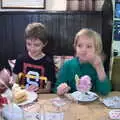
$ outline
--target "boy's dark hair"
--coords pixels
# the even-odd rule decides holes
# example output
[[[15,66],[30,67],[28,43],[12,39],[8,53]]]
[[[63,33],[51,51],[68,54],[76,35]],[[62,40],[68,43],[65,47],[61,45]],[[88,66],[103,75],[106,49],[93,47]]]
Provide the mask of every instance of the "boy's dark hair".
[[[43,43],[43,44],[47,43],[48,39],[48,36],[47,31],[44,25],[38,22],[34,22],[32,23],[27,25],[27,27],[25,29],[25,35],[24,33],[25,39],[33,39],[31,38],[40,39]]]

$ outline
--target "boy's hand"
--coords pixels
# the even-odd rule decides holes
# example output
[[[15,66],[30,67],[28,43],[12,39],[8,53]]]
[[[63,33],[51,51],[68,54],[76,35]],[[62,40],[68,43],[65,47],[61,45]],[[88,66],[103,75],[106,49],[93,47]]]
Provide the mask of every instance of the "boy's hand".
[[[57,88],[57,94],[59,95],[63,95],[69,91],[70,89],[70,87],[65,83],[60,84]]]
[[[30,85],[27,89],[29,91],[34,91],[34,92],[38,91],[39,87],[34,85]]]

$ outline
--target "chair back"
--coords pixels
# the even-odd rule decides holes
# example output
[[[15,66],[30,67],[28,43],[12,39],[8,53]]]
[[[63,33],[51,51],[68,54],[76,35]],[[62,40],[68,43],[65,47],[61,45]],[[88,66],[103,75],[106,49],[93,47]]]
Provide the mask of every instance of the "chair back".
[[[111,77],[112,87],[114,91],[120,91],[120,57],[118,56],[113,59],[112,72]]]

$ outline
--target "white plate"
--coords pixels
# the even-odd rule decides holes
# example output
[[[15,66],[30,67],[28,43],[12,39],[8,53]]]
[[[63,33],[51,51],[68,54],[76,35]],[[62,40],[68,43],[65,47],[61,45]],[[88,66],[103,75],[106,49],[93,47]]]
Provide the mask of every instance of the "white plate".
[[[33,92],[31,92],[27,91],[27,98],[28,96],[27,100],[18,104],[19,105],[21,106],[24,105],[34,102],[37,98],[38,97],[37,93]]]
[[[97,99],[98,97],[99,96],[95,93],[90,91],[86,93],[88,94],[82,94],[81,92],[77,91],[75,92],[74,92],[70,95],[72,96],[74,100],[81,102],[91,102]]]
[[[112,97],[108,97],[103,99],[102,101],[105,105],[106,106],[110,108],[120,108],[120,96],[114,96]]]
[[[111,110],[109,113],[109,115],[110,119],[115,120],[120,120],[120,110]]]

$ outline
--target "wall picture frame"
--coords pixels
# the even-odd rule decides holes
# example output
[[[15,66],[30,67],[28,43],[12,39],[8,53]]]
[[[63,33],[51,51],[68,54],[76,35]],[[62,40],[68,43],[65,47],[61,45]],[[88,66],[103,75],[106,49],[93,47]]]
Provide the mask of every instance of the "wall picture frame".
[[[4,9],[45,9],[45,0],[1,0],[1,8]]]

